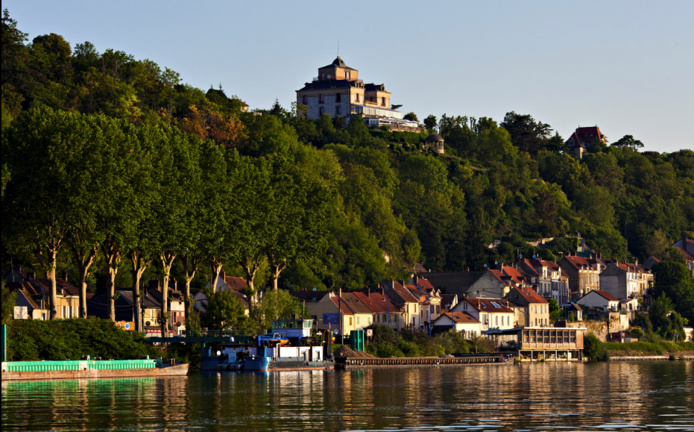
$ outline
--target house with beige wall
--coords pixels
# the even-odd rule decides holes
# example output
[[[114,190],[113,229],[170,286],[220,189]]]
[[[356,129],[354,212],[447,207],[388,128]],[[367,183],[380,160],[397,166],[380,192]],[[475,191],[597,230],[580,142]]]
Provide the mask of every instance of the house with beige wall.
[[[515,312],[510,306],[508,300],[504,299],[473,298],[468,297],[463,299],[454,307],[453,312],[465,312],[477,319],[481,324],[481,330],[483,333],[491,330],[501,330],[510,329],[515,327]]]
[[[513,287],[505,298],[511,302],[510,305],[514,310],[515,322],[514,327],[545,327],[550,325],[549,318],[549,302],[535,292],[532,288],[526,287]]]
[[[318,119],[323,115],[348,118],[357,115],[362,116],[369,126],[379,125],[379,119],[388,120],[388,124],[397,128],[402,127],[419,130],[419,123],[404,120],[402,113],[391,108],[391,93],[387,91],[384,84],[366,83],[359,77],[359,71],[350,67],[338,56],[331,64],[318,68],[318,76],[297,91],[297,102],[301,108],[299,115],[304,115],[312,119]]]

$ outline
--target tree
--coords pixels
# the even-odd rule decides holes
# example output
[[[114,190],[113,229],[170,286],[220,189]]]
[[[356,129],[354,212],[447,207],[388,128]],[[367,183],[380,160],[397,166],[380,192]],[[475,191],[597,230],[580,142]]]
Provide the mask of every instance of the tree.
[[[16,304],[16,299],[17,293],[10,290],[4,281],[1,282],[1,310],[2,314],[1,319],[1,324],[6,325],[10,325],[13,319],[14,313],[14,308]]]
[[[550,134],[552,130],[550,126],[541,122],[537,122],[531,115],[522,115],[511,111],[505,115],[504,120],[500,125],[510,133],[512,143],[523,151],[529,152],[534,155],[541,150],[547,145]]]
[[[424,120],[424,124],[427,130],[430,131],[434,131],[435,128],[438,123],[437,117],[434,115],[428,115]]]
[[[46,269],[50,283],[50,319],[56,318],[57,285],[56,273],[58,254],[64,244],[73,220],[82,216],[74,213],[71,203],[75,194],[74,186],[79,186],[82,167],[80,163],[88,140],[88,130],[77,115],[38,106],[24,113],[15,120],[7,133],[4,154],[11,168],[12,176],[7,186],[6,197],[3,203],[3,239],[18,249],[29,247],[42,267]]]
[[[673,261],[663,261],[656,264],[652,267],[655,277],[654,295],[659,298],[663,295],[672,300],[674,310],[680,314],[692,324],[694,321],[694,282],[691,277],[686,265],[682,263]]]
[[[244,307],[231,290],[225,290],[217,292],[210,290],[206,290],[205,294],[207,299],[207,303],[205,312],[201,314],[201,325],[209,329],[223,330],[232,329],[237,329],[245,327],[247,319],[244,312]]]
[[[276,291],[266,291],[250,315],[255,323],[255,328],[264,330],[271,329],[273,320],[279,318],[288,318],[294,315],[305,318],[310,316],[306,309],[297,298],[292,296],[286,290],[280,289]]]
[[[187,205],[193,191],[200,187],[200,168],[198,162],[199,141],[175,129],[161,129],[154,143],[157,156],[152,172],[154,180],[153,185],[153,219],[147,222],[152,226],[153,234],[151,238],[156,242],[154,247],[162,277],[162,336],[168,332],[168,298],[169,282],[174,261],[190,242],[198,228],[192,209]]]
[[[330,202],[327,188],[318,182],[312,181],[294,164],[284,159],[278,159],[273,162],[271,185],[273,192],[271,196],[272,201],[269,206],[270,212],[265,216],[272,221],[265,244],[265,251],[272,275],[274,291],[278,290],[278,278],[291,260],[306,260],[318,255],[327,248],[327,231],[329,219]]]
[[[417,116],[414,112],[410,112],[406,114],[403,116],[404,120],[408,120],[418,122],[418,120]]]
[[[644,147],[644,145],[641,141],[637,140],[631,135],[626,135],[617,141],[611,144],[611,146],[621,149],[629,148],[635,151],[639,149]]]
[[[609,354],[606,349],[602,343],[593,333],[588,333],[584,338],[584,355],[589,358],[589,361],[592,362],[609,361]]]

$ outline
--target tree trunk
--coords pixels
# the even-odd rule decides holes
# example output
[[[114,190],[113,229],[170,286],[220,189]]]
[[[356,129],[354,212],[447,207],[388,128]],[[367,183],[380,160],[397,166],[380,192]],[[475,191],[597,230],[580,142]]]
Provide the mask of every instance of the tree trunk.
[[[162,280],[162,287],[161,292],[162,296],[161,307],[161,329],[162,337],[166,337],[168,334],[168,317],[169,313],[168,306],[168,298],[170,274],[174,259],[177,256],[176,253],[161,253],[159,256],[163,275]]]
[[[143,332],[144,328],[143,327],[142,316],[143,312],[142,307],[142,303],[140,297],[140,282],[143,274],[151,262],[151,258],[144,258],[142,254],[137,252],[131,252],[130,256],[133,267],[133,284],[132,288],[133,292],[134,319],[135,323],[136,331]]]
[[[119,247],[115,243],[115,242],[109,239],[102,244],[102,250],[106,260],[108,267],[109,281],[108,279],[109,307],[109,320],[116,321],[115,312],[115,299],[116,279],[121,258],[121,252]]]
[[[278,289],[278,279],[280,274],[286,267],[286,262],[285,260],[279,261],[281,262],[275,264],[273,259],[270,264],[271,271],[273,278],[273,288],[276,293]]]
[[[60,248],[62,241],[62,237],[51,239],[44,252],[40,246],[37,246],[35,253],[36,257],[44,268],[46,268],[48,278],[51,284],[49,296],[49,317],[51,320],[57,318],[57,283],[56,278],[57,258],[57,254]]]
[[[217,287],[220,275],[223,268],[222,262],[218,259],[213,257],[210,261],[211,275],[212,273],[211,284],[211,288],[213,293],[217,293]]]
[[[79,279],[78,282],[78,287],[80,291],[79,310],[80,317],[87,318],[87,307],[86,302],[87,284],[86,280],[89,274],[89,269],[95,260],[98,252],[98,245],[93,245],[86,253],[82,253],[74,242],[71,241],[70,243],[78,268]]]
[[[184,271],[185,277],[185,287],[184,298],[186,318],[189,312],[191,295],[191,283],[194,277],[197,270],[197,260],[195,258],[194,254],[186,254],[181,257],[183,264]]]
[[[250,312],[252,312],[253,306],[258,301],[257,294],[254,284],[254,279],[256,274],[260,267],[260,259],[253,259],[249,257],[243,257],[239,262],[244,270],[248,287],[251,294],[249,304]]]

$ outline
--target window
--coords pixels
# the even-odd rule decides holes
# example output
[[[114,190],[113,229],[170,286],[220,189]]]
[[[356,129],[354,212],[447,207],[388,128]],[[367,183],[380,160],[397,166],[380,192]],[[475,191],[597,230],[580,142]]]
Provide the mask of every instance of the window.
[[[319,115],[325,114],[324,113],[324,107],[319,107]]]
[[[324,99],[323,94],[319,94],[319,103],[324,103]]]
[[[381,105],[384,106],[386,105],[386,98],[384,97],[382,97],[382,101]]]
[[[339,103],[340,101],[341,103],[341,95],[342,94],[338,93],[337,92],[335,101]]]
[[[350,78],[350,71],[345,71],[345,79],[349,80]]]
[[[336,107],[335,111],[336,115],[341,115],[341,108],[340,106],[336,106]]]
[[[306,105],[307,103],[307,97],[308,96],[304,95],[302,97],[302,104]]]
[[[358,316],[356,319],[356,323],[359,324],[360,323],[360,319]]]
[[[358,92],[355,96],[355,102],[360,102],[360,98]]]
[[[350,317],[349,320],[349,324],[351,327],[352,323],[352,317]]]

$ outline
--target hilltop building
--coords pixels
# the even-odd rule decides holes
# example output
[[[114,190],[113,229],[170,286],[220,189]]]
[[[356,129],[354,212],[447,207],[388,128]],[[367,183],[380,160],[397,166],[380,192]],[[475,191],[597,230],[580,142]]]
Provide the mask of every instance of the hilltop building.
[[[608,142],[607,138],[600,130],[598,126],[592,126],[590,127],[578,127],[569,138],[566,143],[569,149],[570,154],[576,158],[581,159],[584,153],[598,141],[606,144]]]
[[[405,130],[419,130],[420,126],[417,122],[404,120],[402,113],[391,108],[391,93],[385,90],[385,84],[364,83],[359,77],[359,71],[346,65],[339,56],[330,64],[319,68],[317,77],[311,82],[305,83],[304,87],[297,91],[297,103],[306,107],[306,117],[318,120],[324,113],[332,117],[347,117],[361,115],[368,126],[373,127],[388,126],[392,129]]]

